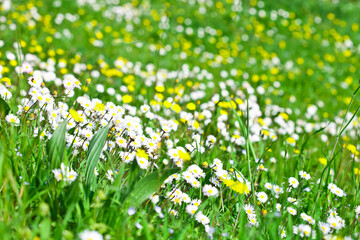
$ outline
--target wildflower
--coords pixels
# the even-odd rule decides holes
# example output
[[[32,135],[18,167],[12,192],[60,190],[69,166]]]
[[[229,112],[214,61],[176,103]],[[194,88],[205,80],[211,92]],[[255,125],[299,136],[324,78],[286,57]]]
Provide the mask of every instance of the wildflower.
[[[141,157],[142,158],[137,158],[137,162],[140,168],[143,169],[147,169],[149,165],[149,161],[145,158]]]
[[[243,205],[245,206],[243,207],[245,211],[247,214],[247,215],[251,215],[255,214],[255,209],[252,205],[248,204],[245,204],[247,205]]]
[[[289,196],[287,200],[289,200],[287,201],[296,205],[298,204],[296,203],[298,203],[296,199],[290,197]]]
[[[301,232],[300,231],[298,226],[293,226],[293,234],[297,235]]]
[[[299,227],[300,234],[298,234],[302,237],[308,237],[310,236],[312,231],[311,232],[311,227],[308,225],[306,225],[300,224]]]
[[[112,170],[108,170],[106,174],[106,178],[112,182],[114,181],[114,176],[113,178],[114,174]]]
[[[30,77],[28,78],[28,82],[30,86],[39,88],[43,82],[43,79],[39,76],[33,76],[35,77]]]
[[[79,234],[79,238],[82,240],[103,240],[103,236],[98,232],[96,231],[85,230],[83,231]]]
[[[12,93],[8,90],[7,89],[7,88],[0,84],[0,96],[5,100],[7,100],[11,99],[12,95]]]
[[[153,204],[157,204],[159,201],[159,195],[152,194],[150,197],[150,198],[153,203]]]
[[[260,192],[256,193],[256,194],[258,201],[262,202],[260,203],[265,203],[268,199],[268,197],[266,193],[264,192]]]
[[[291,146],[295,146],[296,140],[294,138],[290,137],[286,139],[287,143],[291,145]]]
[[[330,233],[331,229],[328,223],[320,222],[319,223],[319,227],[322,233],[325,235],[329,233]]]
[[[297,213],[296,209],[292,208],[293,207],[288,207],[287,210],[291,215],[295,216]]]
[[[276,209],[279,213],[281,210],[281,205],[282,204],[278,203],[276,205]]]
[[[227,179],[229,178],[228,173],[227,171],[222,169],[218,169],[215,173],[217,177],[221,180]]]
[[[325,158],[319,158],[318,160],[321,164],[326,166],[327,164],[327,159]]]
[[[72,182],[76,180],[74,179],[76,179],[78,175],[75,171],[71,170],[67,173],[67,180],[68,182]]]
[[[347,144],[346,147],[351,153],[355,154],[357,151],[355,146],[351,144]]]
[[[339,197],[343,197],[344,195],[344,191],[338,187],[337,186],[333,187],[332,185],[331,190],[331,192],[337,196]]]
[[[205,145],[206,144],[207,145],[214,144],[216,141],[216,137],[212,135],[208,135],[206,141]]]
[[[101,103],[96,103],[94,109],[95,111],[99,112],[103,112],[105,109],[105,105]]]
[[[62,180],[63,179],[63,175],[61,170],[59,169],[55,169],[52,171],[54,174],[55,179],[58,181],[58,182]]]
[[[252,215],[248,215],[248,218],[250,225],[256,226],[256,228],[259,224],[256,218],[256,215],[254,214]]]
[[[329,216],[333,216],[334,217],[338,216],[338,212],[337,214],[336,210],[332,209],[330,209],[329,214]]]
[[[285,227],[283,226],[279,226],[279,230],[281,237],[282,238],[286,238],[286,234]]]
[[[133,99],[132,96],[128,95],[124,95],[122,99],[122,101],[126,104],[132,102]]]
[[[83,118],[81,118],[77,111],[73,109],[70,109],[69,112],[71,116],[74,120],[76,122],[82,122],[83,120]]]
[[[119,147],[124,148],[127,146],[127,141],[123,138],[119,137],[115,137],[117,138],[115,139],[116,143]]]
[[[356,206],[354,210],[358,219],[359,216],[360,214],[360,205]]]
[[[126,163],[130,163],[134,160],[135,156],[135,152],[127,153],[121,152],[120,155],[123,156],[123,161]]]
[[[32,71],[33,73],[33,67],[27,62],[23,62],[22,66],[21,67],[23,73],[28,73],[29,75]]]
[[[20,123],[20,119],[16,116],[13,114],[8,114],[5,118],[6,121],[16,126],[18,126]]]
[[[211,163],[210,168],[214,169],[215,170],[221,169],[223,168],[223,164],[222,164],[221,160],[216,158],[215,160],[214,158],[212,165]]]
[[[66,91],[66,93],[70,93],[74,88],[82,89],[80,88],[81,84],[80,81],[73,76],[72,75],[69,75],[65,76],[65,77],[63,81],[63,85]]]
[[[203,186],[202,192],[203,192],[205,196],[217,196],[219,193],[218,189],[208,184],[207,184]]]
[[[210,222],[209,218],[202,213],[202,211],[199,211],[195,216],[195,218],[198,222],[204,224],[202,225],[206,225],[210,223]]]
[[[336,190],[337,186],[335,184],[331,183],[328,184],[328,189],[332,192]]]
[[[290,177],[289,179],[289,183],[291,187],[296,188],[298,187],[299,183],[297,179],[293,177]]]
[[[265,188],[269,190],[273,189],[272,188],[272,184],[270,183],[265,183]]]
[[[60,169],[56,169],[52,170],[53,173],[55,178],[58,182],[62,180],[65,182],[69,182],[70,183],[76,180],[76,179],[78,175],[75,171],[71,169],[63,163],[61,163],[61,165]]]
[[[89,140],[91,140],[93,136],[93,132],[91,130],[87,129],[82,129],[80,132],[80,134]]]
[[[143,114],[144,113],[145,113],[149,111],[150,110],[150,106],[145,104],[140,107],[140,108]]]
[[[311,178],[310,174],[309,174],[304,171],[300,171],[299,173],[300,177],[306,180],[309,180]]]
[[[172,209],[168,212],[172,215],[175,216],[179,215],[178,214],[178,212],[176,210]]]
[[[133,215],[137,212],[136,211],[134,207],[131,207],[127,210],[128,214],[128,215],[132,216]]]
[[[191,159],[190,156],[185,150],[180,149],[178,150],[179,158],[184,161],[189,161]]]
[[[215,232],[215,228],[208,225],[205,225],[205,232],[209,235],[207,236],[211,239],[213,239],[213,235]]]
[[[332,229],[339,230],[345,227],[345,222],[342,218],[338,216],[335,217],[333,216],[331,214],[327,220],[327,222]]]
[[[180,193],[176,193],[175,196],[171,197],[171,201],[175,203],[176,204],[182,205],[182,201],[181,194]]]
[[[194,164],[190,166],[189,165],[188,170],[191,174],[192,173],[195,178],[205,177],[205,174],[202,169],[198,166]]]
[[[189,183],[191,184],[195,179],[196,181],[196,179],[191,172],[187,170],[188,171],[185,171],[181,174],[184,180]]]
[[[218,187],[220,187],[220,182],[218,178],[214,176],[210,178],[209,181],[213,184]]]
[[[282,188],[277,185],[273,185],[273,192],[275,193],[275,197],[278,198],[280,194],[284,193],[283,192],[283,188]]]
[[[308,222],[309,223],[313,225],[315,224],[315,220],[310,216],[304,213],[301,213],[300,215],[303,220]]]
[[[188,194],[187,194],[183,192],[181,195],[181,200],[186,203],[190,203],[191,201],[191,200]]]
[[[249,190],[246,184],[242,183],[238,181],[228,180],[224,179],[223,181],[225,185],[229,187],[231,189],[241,194],[245,194],[244,193],[248,194],[249,192]]]
[[[158,213],[160,218],[164,218],[164,215],[163,215],[161,207],[157,206],[154,207],[154,208],[157,213]]]
[[[191,215],[194,215],[196,212],[198,208],[198,207],[192,204],[190,204],[186,206],[186,212]]]

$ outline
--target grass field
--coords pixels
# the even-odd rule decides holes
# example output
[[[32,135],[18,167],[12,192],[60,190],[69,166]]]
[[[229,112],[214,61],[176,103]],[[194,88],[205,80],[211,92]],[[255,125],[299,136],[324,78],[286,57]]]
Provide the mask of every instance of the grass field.
[[[360,231],[359,94],[360,42],[360,2],[347,0],[270,1],[248,0],[181,0],[175,1],[153,0],[0,0],[0,239],[79,239],[83,240],[118,239],[360,239]]]

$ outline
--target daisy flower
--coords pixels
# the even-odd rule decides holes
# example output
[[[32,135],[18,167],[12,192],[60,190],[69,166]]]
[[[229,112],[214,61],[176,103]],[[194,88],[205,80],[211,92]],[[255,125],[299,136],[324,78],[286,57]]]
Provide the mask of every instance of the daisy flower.
[[[83,231],[79,234],[79,238],[82,240],[103,240],[103,236],[98,232],[96,231],[85,230]]]
[[[204,195],[209,197],[212,196],[217,196],[219,193],[218,189],[212,186],[212,185],[207,184],[203,187],[202,191],[204,194]]]

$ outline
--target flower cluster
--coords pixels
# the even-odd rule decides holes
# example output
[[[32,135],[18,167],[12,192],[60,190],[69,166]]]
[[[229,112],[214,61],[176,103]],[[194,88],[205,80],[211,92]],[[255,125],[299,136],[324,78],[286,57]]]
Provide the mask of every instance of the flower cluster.
[[[358,134],[360,129],[360,121],[352,104],[357,104],[356,70],[360,67],[359,55],[360,51],[359,24],[353,18],[356,3],[338,4],[337,0],[321,1],[323,11],[318,12],[318,1],[310,1],[299,9],[296,2],[289,4],[259,0],[240,1],[186,0],[160,4],[151,1],[77,0],[68,6],[61,1],[4,1],[1,7],[0,30],[4,36],[0,43],[0,133],[5,157],[11,159],[13,173],[5,182],[17,176],[20,196],[29,195],[27,189],[37,189],[44,186],[73,186],[86,180],[89,149],[94,138],[101,129],[108,128],[105,143],[99,147],[100,155],[94,170],[96,188],[93,202],[75,205],[77,217],[84,215],[75,230],[86,229],[76,235],[83,240],[117,238],[112,223],[99,223],[106,220],[99,208],[110,194],[113,189],[124,191],[132,179],[144,178],[152,173],[172,171],[143,204],[140,209],[129,208],[126,216],[130,219],[124,228],[133,230],[135,238],[143,238],[143,233],[151,231],[153,226],[169,226],[160,229],[172,235],[185,221],[211,238],[229,237],[227,230],[235,228],[230,238],[240,238],[239,228],[259,235],[260,239],[278,234],[283,238],[331,238],[350,234],[349,239],[358,239],[360,210],[357,197],[360,175]],[[46,146],[62,122],[66,124],[64,163],[52,170],[37,160],[46,155]],[[26,233],[46,224],[49,219],[43,222],[35,221],[36,225],[26,224],[26,230],[18,235],[27,238]],[[47,182],[41,185],[33,174],[45,168]],[[69,213],[64,222],[72,221],[68,228],[75,227],[76,217]],[[140,214],[147,216],[140,220],[133,220]],[[350,14],[335,14],[334,9]],[[24,212],[37,212],[27,208]],[[271,226],[263,225],[270,220]]]
[[[77,173],[68,166],[67,166],[63,163],[61,163],[61,165],[60,169],[56,169],[52,170],[53,173],[55,178],[58,182],[63,181],[67,183],[71,183],[71,182],[75,181],[78,175]]]

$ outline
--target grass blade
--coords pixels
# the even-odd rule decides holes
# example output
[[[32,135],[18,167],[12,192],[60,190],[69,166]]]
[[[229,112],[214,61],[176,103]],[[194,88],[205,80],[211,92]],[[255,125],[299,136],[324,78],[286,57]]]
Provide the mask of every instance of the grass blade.
[[[0,116],[1,118],[5,118],[5,116],[9,113],[10,109],[10,108],[6,101],[4,100],[0,97]]]
[[[169,176],[179,171],[178,169],[166,169],[168,170],[154,172],[143,178],[138,182],[137,182],[132,190],[128,199],[129,203],[132,207],[136,207],[151,196],[161,185]]]
[[[103,128],[98,131],[94,136],[89,145],[88,151],[88,155],[86,161],[85,177],[85,181],[86,185],[91,186],[91,188],[94,187],[95,183],[95,175],[94,170],[97,164],[99,158],[104,146],[109,129],[109,124]]]
[[[64,120],[56,129],[49,142],[47,143],[46,148],[50,163],[51,170],[52,169],[54,169],[60,166],[62,160],[63,160],[66,142],[65,141],[65,135],[67,122]]]

